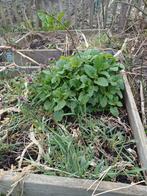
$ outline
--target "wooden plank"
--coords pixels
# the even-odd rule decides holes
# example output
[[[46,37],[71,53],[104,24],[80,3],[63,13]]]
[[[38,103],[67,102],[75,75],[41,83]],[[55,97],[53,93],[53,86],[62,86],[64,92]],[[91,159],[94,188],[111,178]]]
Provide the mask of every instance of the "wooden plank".
[[[126,75],[124,71],[123,73],[123,77],[125,86],[125,99],[126,107],[128,114],[129,120],[133,133],[136,143],[138,152],[141,165],[144,172],[143,171],[146,180],[147,182],[147,137],[146,137],[144,128],[140,118],[138,110],[132,93],[131,88],[130,86]]]
[[[97,184],[91,188],[88,192],[87,190],[92,184],[95,181],[89,180],[75,179],[71,178],[52,176],[39,175],[35,174],[30,174],[29,176],[25,177],[24,181],[24,185],[22,188],[22,183],[19,183],[17,188],[13,192],[12,196],[20,195],[20,193],[23,188],[23,196],[41,196],[39,195],[46,196],[91,196],[91,195]],[[146,196],[147,194],[147,187],[145,186],[137,185],[131,186],[133,187],[125,188],[129,185],[121,183],[105,182],[101,182],[99,186],[98,191],[95,193],[99,193],[105,191],[111,191],[103,195],[108,196]],[[2,193],[6,194],[7,191],[11,188],[11,184],[15,182],[13,180],[15,175],[16,174],[12,173],[4,176],[0,178],[0,193]],[[120,187],[120,190],[112,191],[109,190],[115,189],[119,189]]]
[[[53,50],[45,49],[39,49],[33,50],[30,49],[26,50],[20,50],[18,51],[24,54],[41,64],[48,64],[50,58],[59,59],[59,58],[62,54],[62,52],[61,51],[52,49]],[[14,61],[17,65],[22,66],[29,64],[33,65],[31,64],[33,63],[29,61],[29,60],[14,52]]]
[[[0,80],[3,79],[13,78],[17,76],[20,76],[22,74],[29,74],[36,71],[40,71],[42,69],[38,66],[18,66],[13,68],[9,68],[5,69],[5,67],[1,66],[0,69]]]
[[[22,35],[22,37],[15,41],[15,45],[21,49],[24,48],[28,48],[30,44],[31,40],[38,36],[45,37],[46,37],[46,38],[54,35],[54,36],[62,34],[63,36],[64,34],[65,38],[67,33],[70,37],[71,35],[73,36],[77,36],[77,32],[74,30],[69,30],[68,32],[64,30],[58,30],[60,31],[52,32],[54,31],[46,32],[29,32],[25,34]],[[99,33],[100,32],[105,32],[105,30],[103,29],[100,30],[96,29],[79,29],[78,31],[82,32],[86,36],[93,36]],[[9,35],[12,37],[14,36],[14,34],[13,33]],[[69,34],[70,32],[70,36]],[[16,36],[16,33],[15,35]]]

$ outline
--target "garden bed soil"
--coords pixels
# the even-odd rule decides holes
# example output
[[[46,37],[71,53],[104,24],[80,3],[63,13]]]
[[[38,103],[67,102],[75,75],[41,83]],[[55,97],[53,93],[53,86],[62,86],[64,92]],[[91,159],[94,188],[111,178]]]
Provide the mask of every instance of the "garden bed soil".
[[[146,169],[147,163],[147,146],[145,134],[143,126],[139,116],[131,90],[129,86],[129,84],[125,75],[124,74],[125,88],[126,89],[125,100],[126,108],[128,112],[128,116],[124,111],[125,117],[123,114],[123,118],[120,117],[122,125],[121,123],[116,120],[115,124],[114,122],[114,118],[112,121],[117,127],[119,123],[119,128],[123,130],[128,138],[134,138],[136,142],[137,143],[132,145],[132,144],[128,146],[128,149],[133,153],[132,156],[136,158],[135,159],[137,164],[142,167],[145,179],[146,179],[147,173],[146,174],[147,168]],[[16,132],[8,132],[8,136],[6,141],[6,146],[1,146],[0,153],[2,153],[2,155],[0,159],[0,165],[1,169],[8,170],[12,168],[16,169],[18,165],[18,161],[16,160],[21,154],[25,146],[29,144],[30,140],[25,124],[21,127],[22,129]],[[29,159],[31,156],[31,159],[36,160],[36,159],[38,155],[37,150],[38,152],[38,148],[33,146],[25,155],[25,159]],[[132,180],[136,182],[140,180],[141,179],[130,178],[119,175],[114,181],[121,182],[126,183],[124,182],[131,183]],[[0,89],[2,93],[0,105],[0,110],[4,108],[2,108],[4,98],[2,97],[6,95],[7,88],[11,91],[11,87],[6,81],[6,90],[4,86],[3,87],[2,85]],[[5,122],[7,125],[7,120],[9,121],[11,117],[16,113],[12,111],[13,112],[7,113],[3,116],[1,116],[1,122],[0,126],[2,127]],[[107,157],[112,158],[114,154],[113,150],[108,149],[105,145],[102,148],[106,154]],[[16,95],[13,97],[11,97],[12,101],[13,102],[9,103],[9,98],[6,98],[8,102],[7,108],[8,107],[13,107],[15,104]],[[24,168],[29,166],[28,162],[24,161],[22,165]],[[131,127],[131,129],[127,123],[128,123],[128,118],[129,116],[129,120]],[[110,119],[110,125],[111,123],[111,118],[107,118],[107,123]],[[57,41],[58,43],[58,37],[57,35],[55,42]],[[23,42],[19,42],[24,44],[24,40],[21,41]],[[27,45],[29,49],[30,49],[30,45]],[[32,43],[29,39],[29,44]],[[37,51],[44,50],[39,48],[39,50]],[[128,193],[129,196],[133,193]],[[44,45],[43,45],[38,47],[44,47]],[[58,189],[61,190],[61,187]],[[4,124],[4,128],[6,128],[5,126]],[[53,33],[52,36],[54,36]],[[42,42],[39,43],[42,44]],[[89,195],[89,193],[86,194]],[[60,35],[59,38],[60,40]],[[127,133],[125,132],[128,131]],[[0,189],[1,191],[1,186]],[[3,191],[3,186],[2,189]]]
[[[137,164],[142,166],[144,175],[146,176],[146,172],[144,169],[146,168],[147,158],[146,154],[147,150],[146,140],[143,127],[137,110],[135,107],[135,103],[127,80],[124,74],[124,79],[126,87],[126,106],[128,111],[129,119],[131,124],[131,128],[129,127],[127,117],[126,111],[121,112],[120,120],[110,117],[104,117],[104,122],[111,126],[118,127],[118,130],[122,130],[122,134],[129,139],[128,144],[126,150],[128,149],[132,153],[127,153],[130,158],[134,160],[136,165]],[[0,151],[1,155],[0,162],[0,168],[5,170],[9,170],[13,167],[14,168],[18,166],[18,157],[20,157],[22,152],[26,146],[30,143],[30,137],[29,139],[28,129],[30,129],[30,124],[21,124],[17,129],[9,132],[7,132],[7,137],[5,145],[1,144],[1,148]],[[2,84],[1,89],[2,94],[1,101],[1,112],[4,106],[12,109],[11,113],[7,111],[1,115],[1,132],[3,129],[10,130],[9,122],[13,128],[16,118],[17,120],[17,111],[15,117],[15,110],[13,112],[13,107],[15,108],[15,105],[17,97],[15,94],[13,98],[13,95],[7,94],[9,91],[12,92],[11,86],[5,81],[5,85]],[[108,147],[106,142],[100,141],[102,142],[101,147],[101,153],[99,152],[100,146],[95,145],[95,156],[101,157],[104,154],[107,158],[108,162],[113,162],[114,156],[116,156],[115,149]],[[29,149],[25,155],[25,159],[29,159],[31,156],[31,160],[36,160],[38,153],[37,147],[34,146]],[[136,182],[140,180],[135,177],[132,178],[128,176],[124,176],[120,174],[114,181],[126,183],[131,183],[132,180]],[[72,129],[71,135],[78,134],[72,131],[81,129],[77,125],[71,126],[68,125],[69,129],[69,133]],[[131,143],[129,145],[129,140],[133,138],[133,134],[137,143]],[[25,161],[22,163],[22,167],[27,167],[30,163]],[[42,135],[41,137],[45,138],[46,136]],[[12,114],[15,118],[13,120]],[[21,118],[21,114],[18,114]],[[136,149],[136,144],[138,145]],[[137,157],[139,153],[139,158]],[[140,163],[138,162],[140,158]],[[131,166],[126,166],[129,167]]]

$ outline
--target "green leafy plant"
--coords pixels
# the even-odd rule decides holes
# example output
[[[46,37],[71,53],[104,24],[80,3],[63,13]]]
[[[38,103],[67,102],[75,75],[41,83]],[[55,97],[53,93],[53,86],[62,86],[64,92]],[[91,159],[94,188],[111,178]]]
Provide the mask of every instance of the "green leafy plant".
[[[57,13],[59,14],[56,16],[47,13],[42,11],[39,11],[38,14],[39,19],[41,20],[42,30],[46,31],[51,30],[66,30],[64,29],[69,28],[69,24],[70,26],[69,22],[64,20],[64,12]]]
[[[120,74],[120,70],[124,68],[123,65],[119,64],[113,56],[109,54],[99,52],[96,50],[88,50],[88,51],[81,53],[78,55],[67,57],[62,57],[58,62],[57,60],[56,66],[52,67],[48,70],[44,70],[38,77],[32,86],[31,91],[31,98],[34,104],[43,105],[44,109],[50,114],[53,114],[54,118],[58,120],[62,120],[63,116],[69,114],[76,115],[80,115],[88,113],[105,112],[110,112],[115,116],[119,116],[118,107],[121,107],[122,105],[121,99],[123,98],[122,91],[124,87],[122,78]]]

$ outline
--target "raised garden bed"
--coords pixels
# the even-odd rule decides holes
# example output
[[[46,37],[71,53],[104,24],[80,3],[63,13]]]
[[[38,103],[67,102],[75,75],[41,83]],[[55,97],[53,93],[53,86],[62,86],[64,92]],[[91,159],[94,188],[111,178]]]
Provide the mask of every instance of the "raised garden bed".
[[[76,180],[65,178],[52,177],[45,177],[41,175],[40,174],[41,181],[37,181],[32,184],[31,179],[32,177],[25,181],[23,189],[24,191],[24,195],[30,194],[31,195],[38,194],[48,195],[48,193],[56,195],[75,195],[75,192],[77,192],[76,196],[77,195],[91,195],[91,194],[94,189],[92,186],[91,191],[92,192],[87,192],[86,189],[94,182],[90,181],[89,180],[89,185],[85,185],[86,181],[76,179]],[[127,110],[132,132],[135,139],[136,144],[139,157],[140,163],[142,167],[142,171],[144,174],[145,179],[146,179],[147,161],[147,147],[146,138],[144,130],[134,99],[126,76],[124,72],[123,75],[125,86],[125,100],[126,108]],[[106,195],[140,195],[146,195],[146,187],[144,187],[139,185],[137,186],[133,186],[134,193],[133,191],[132,193],[132,188],[130,189],[123,189],[126,191],[111,191],[111,193],[107,193]],[[100,186],[99,185],[98,192],[110,190],[109,186],[114,186],[115,189],[121,188],[128,185],[123,184],[107,183],[103,182]],[[2,186],[0,182],[0,190],[2,193],[6,191],[10,188],[10,184],[13,183],[8,178],[10,179],[10,176],[5,176],[5,174],[4,173],[5,178],[2,178]],[[21,142],[21,138],[25,138],[26,142],[29,139],[24,135],[28,133],[25,130],[24,134],[23,131],[21,137],[18,136],[18,142]],[[44,190],[47,185],[48,188],[48,184],[50,188],[49,189],[52,192],[45,193]],[[37,189],[35,188],[30,192],[29,186],[33,187],[38,187],[41,192],[37,191]],[[17,137],[17,132],[15,135],[14,133],[14,143],[15,141],[15,137]],[[32,154],[32,156],[35,160],[37,156]],[[64,179],[66,184],[67,180],[70,183],[65,185],[64,184]],[[15,100],[11,100],[12,106],[13,106],[13,102],[15,102]],[[72,127],[71,131],[74,131],[75,127]],[[124,179],[123,182],[125,182],[129,179]],[[130,146],[130,150],[134,150],[134,146],[132,149]],[[11,89],[11,88],[12,87],[8,85],[7,87]],[[19,189],[20,188],[22,191],[22,187],[16,187]],[[19,157],[20,153],[21,152],[17,152]],[[10,167],[11,163],[11,159],[10,161],[10,165],[7,167]],[[19,150],[22,152],[23,148]],[[105,119],[108,121],[109,123],[109,119]],[[55,182],[55,178],[58,180],[56,181]],[[72,134],[77,134],[73,132]],[[22,166],[26,166],[25,164]],[[34,179],[35,175],[33,175]],[[14,191],[14,195],[16,194]],[[127,115],[124,116],[127,117]],[[53,181],[53,183],[50,182]],[[122,180],[117,180],[120,181]]]
[[[28,65],[49,64],[52,59],[57,59],[62,55],[68,55],[74,53],[72,52],[76,52],[76,48],[80,49],[84,49],[88,47],[97,47],[102,44],[103,45],[103,42],[109,39],[107,34],[103,31],[93,30],[88,30],[90,29],[86,30],[75,31],[73,30],[66,31],[46,32],[48,33],[42,32],[33,32],[27,33],[20,38],[20,37],[14,41],[13,39],[12,47],[13,46],[18,49],[15,51],[10,48],[12,55],[10,62],[15,62],[15,63],[20,66]],[[99,38],[97,38],[97,34],[99,34]],[[102,46],[101,50],[104,47],[105,50],[105,46]],[[111,49],[110,53],[113,53],[112,49]],[[2,50],[7,51],[5,48]],[[91,43],[91,39],[92,41],[94,43]]]
[[[64,195],[71,196],[91,196],[96,187],[96,183],[88,190],[87,190],[94,182],[95,181],[87,180],[75,179],[69,178],[50,176],[32,174],[24,178],[23,184],[19,182],[17,188],[15,188],[13,194],[14,196],[22,194],[22,190],[23,190],[23,195],[26,196],[35,196],[33,195],[40,196],[40,195],[47,196],[66,196]],[[104,193],[100,195],[111,196],[146,196],[147,194],[147,190],[146,186],[137,185],[133,185],[131,186],[127,184],[122,183],[104,182],[104,181],[100,183],[98,188],[95,194],[102,193]],[[16,177],[15,173],[7,175],[7,173],[4,177],[0,178],[2,179],[0,185],[0,192],[5,194],[7,191],[11,189],[12,182],[13,184],[14,182],[14,178]]]

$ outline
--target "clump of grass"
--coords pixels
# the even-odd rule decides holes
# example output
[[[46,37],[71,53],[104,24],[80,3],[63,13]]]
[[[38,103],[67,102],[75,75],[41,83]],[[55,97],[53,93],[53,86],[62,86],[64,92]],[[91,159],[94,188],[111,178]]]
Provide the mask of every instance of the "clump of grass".
[[[51,116],[42,108],[38,107],[34,107],[32,103],[27,100],[27,91],[25,83],[27,81],[26,78],[17,79],[8,81],[4,81],[4,85],[6,88],[4,95],[3,104],[9,106],[9,101],[11,98],[15,98],[15,106],[20,107],[21,111],[20,113],[7,114],[3,119],[8,118],[7,123],[2,124],[2,128],[9,129],[9,143],[16,145],[18,141],[21,141],[21,147],[14,150],[19,154],[23,151],[23,148],[31,142],[28,136],[30,132],[30,129],[33,125],[37,139],[44,138],[42,145],[45,153],[42,156],[41,163],[46,166],[59,169],[55,171],[49,171],[42,167],[38,167],[37,171],[41,172],[48,175],[53,175],[75,177],[93,179],[98,179],[107,170],[104,180],[127,182],[138,181],[142,179],[143,177],[141,173],[142,171],[139,166],[135,147],[135,143],[129,130],[127,133],[124,126],[120,125],[116,118],[114,117],[109,118],[102,115],[86,115],[83,117],[71,118],[70,116],[66,116],[60,123],[55,122]],[[25,166],[33,160],[35,161],[38,151],[33,147],[28,150],[24,157],[25,161]],[[13,153],[13,149],[3,145],[2,153],[8,152]],[[22,95],[23,99],[19,99]],[[17,138],[13,137],[17,134]],[[17,167],[18,162],[15,163]],[[24,141],[24,146],[22,147]]]
[[[127,135],[123,132],[122,127],[116,127],[111,124],[111,126],[104,120],[99,120],[98,118],[88,117],[79,123],[72,125],[64,124],[60,125],[55,128],[50,128],[48,143],[48,150],[44,158],[47,165],[60,169],[61,171],[65,171],[69,173],[69,176],[76,176],[81,178],[98,179],[103,172],[110,167],[110,169],[106,175],[104,180],[115,181],[125,179],[126,182],[131,182],[131,180],[141,179],[141,169],[137,165],[137,160],[134,160],[133,155],[127,150],[131,145],[135,146],[134,142],[131,138],[128,142]],[[52,172],[44,172],[50,175],[58,173]],[[57,175],[64,175],[59,173]]]

